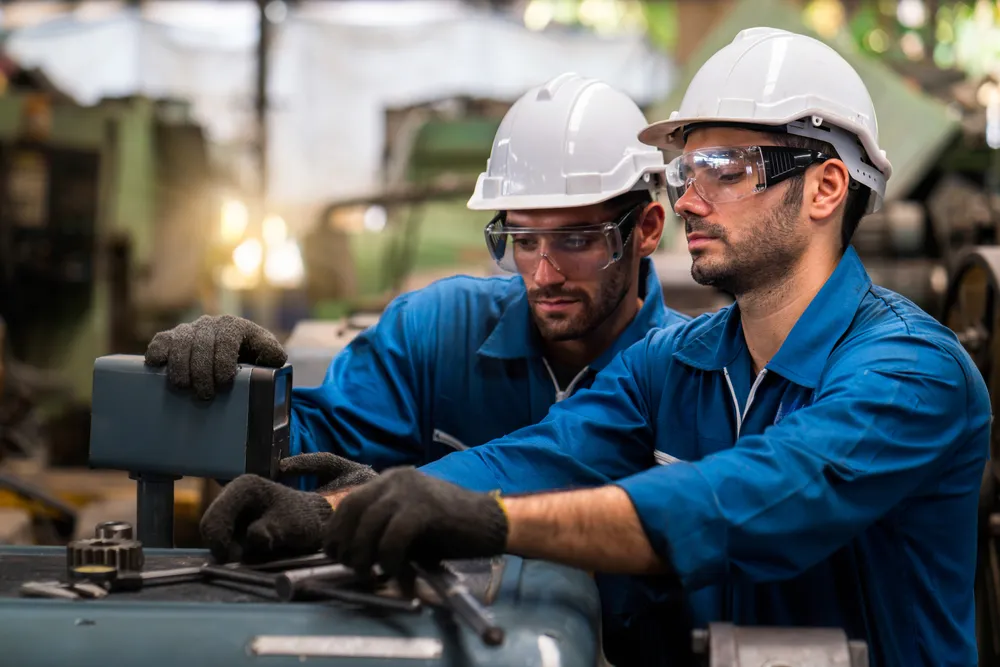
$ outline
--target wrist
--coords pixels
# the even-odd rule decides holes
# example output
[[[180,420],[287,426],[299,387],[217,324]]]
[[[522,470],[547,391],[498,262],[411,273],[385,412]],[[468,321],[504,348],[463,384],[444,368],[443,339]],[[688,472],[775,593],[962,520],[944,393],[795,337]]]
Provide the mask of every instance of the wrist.
[[[336,509],[337,505],[350,493],[357,487],[352,486],[346,488],[335,490],[337,491],[326,492],[321,494],[332,509]]]

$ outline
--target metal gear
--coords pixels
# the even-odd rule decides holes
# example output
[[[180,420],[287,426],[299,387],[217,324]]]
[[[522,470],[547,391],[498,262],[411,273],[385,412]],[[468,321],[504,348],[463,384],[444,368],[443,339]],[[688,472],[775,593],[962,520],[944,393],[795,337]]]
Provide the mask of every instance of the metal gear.
[[[144,556],[141,543],[133,540],[106,538],[94,538],[75,541],[67,544],[67,567],[71,574],[74,568],[83,565],[107,565],[123,571],[141,571],[144,563]]]

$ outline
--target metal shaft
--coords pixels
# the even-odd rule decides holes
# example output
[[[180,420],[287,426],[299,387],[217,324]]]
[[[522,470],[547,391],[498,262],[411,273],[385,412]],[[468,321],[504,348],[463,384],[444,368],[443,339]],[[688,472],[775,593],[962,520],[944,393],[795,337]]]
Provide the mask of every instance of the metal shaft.
[[[137,538],[146,548],[173,548],[174,509],[174,477],[143,473],[134,473],[130,476],[137,481]]]
[[[309,554],[310,555],[253,564],[243,564],[237,563],[227,564],[226,567],[235,567],[266,571],[271,570],[285,570],[291,568],[301,568],[332,564],[333,560],[324,553]]]
[[[437,594],[441,599],[442,603],[449,607],[458,618],[465,623],[488,645],[499,645],[504,641],[505,631],[496,624],[491,614],[468,590],[455,574],[440,565],[432,568],[424,568],[414,563],[413,565],[419,575]]]
[[[135,572],[119,571],[111,581],[110,588],[114,591],[136,591],[150,585],[161,585],[199,581],[203,577],[201,565],[192,567],[179,568],[155,571]]]
[[[324,580],[305,579],[296,582],[291,586],[292,596],[291,600],[304,600],[308,599],[319,600],[331,600],[364,606],[369,609],[378,609],[386,611],[406,612],[410,613],[419,612],[422,608],[421,602],[417,599],[401,599],[382,596],[376,594],[342,589]]]
[[[276,576],[268,573],[235,569],[214,565],[206,564],[200,568],[202,575],[208,579],[214,579],[265,586],[273,590],[275,588]]]

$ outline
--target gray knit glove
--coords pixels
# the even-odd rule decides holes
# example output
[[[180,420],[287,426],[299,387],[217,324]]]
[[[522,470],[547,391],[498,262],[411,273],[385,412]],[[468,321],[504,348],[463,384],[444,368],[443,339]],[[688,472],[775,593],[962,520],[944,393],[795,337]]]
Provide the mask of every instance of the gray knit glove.
[[[240,363],[279,368],[287,362],[287,356],[278,340],[267,330],[246,319],[228,315],[214,316],[206,315],[189,324],[185,323],[155,335],[146,350],[145,364],[155,367],[166,366],[168,383],[175,387],[183,389],[193,388],[195,395],[204,400],[213,398],[217,389],[233,383]]]

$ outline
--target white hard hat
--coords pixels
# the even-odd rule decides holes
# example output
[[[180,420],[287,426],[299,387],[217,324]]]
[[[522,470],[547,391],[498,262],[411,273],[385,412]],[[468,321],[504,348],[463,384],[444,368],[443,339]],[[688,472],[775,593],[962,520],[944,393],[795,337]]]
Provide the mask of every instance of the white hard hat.
[[[467,207],[474,210],[498,210],[565,208],[595,204],[636,189],[653,189],[662,185],[665,166],[662,152],[640,142],[637,137],[647,121],[638,106],[625,94],[600,81],[566,73],[532,89],[513,104],[502,120],[495,137],[486,170],[479,177]]]
[[[713,55],[694,76],[677,111],[673,111],[668,119],[648,125],[638,136],[643,143],[664,148],[683,149],[684,128],[693,124],[717,122],[767,126],[783,126],[788,133],[824,141],[834,146],[855,180],[876,194],[868,206],[876,211],[885,195],[886,180],[891,176],[891,165],[884,151],[879,148],[876,114],[869,92],[858,74],[845,59],[829,46],[813,38],[779,29],[759,27],[741,31],[731,43]]]

